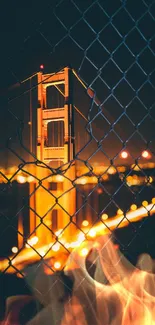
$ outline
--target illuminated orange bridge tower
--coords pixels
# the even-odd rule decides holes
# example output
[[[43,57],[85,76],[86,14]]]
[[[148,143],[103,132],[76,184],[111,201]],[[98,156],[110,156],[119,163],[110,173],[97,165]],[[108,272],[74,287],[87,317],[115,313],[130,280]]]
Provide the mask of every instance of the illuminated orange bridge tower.
[[[66,238],[71,235],[71,227],[66,227],[70,221],[70,217],[73,216],[76,210],[76,200],[75,189],[72,184],[72,182],[75,178],[75,166],[73,163],[70,167],[70,163],[74,158],[74,125],[73,112],[72,95],[72,82],[71,84],[72,70],[67,67],[58,73],[48,74],[38,73],[38,104],[39,106],[37,110],[37,148],[36,153],[38,161],[45,163],[48,167],[41,165],[35,169],[36,177],[40,180],[34,195],[30,196],[30,204],[32,211],[30,208],[30,233],[36,228],[35,234],[39,237],[39,244],[46,244],[50,242],[52,238],[52,233],[65,228]],[[32,193],[34,184],[30,184],[30,191]],[[56,173],[57,167],[60,172]]]

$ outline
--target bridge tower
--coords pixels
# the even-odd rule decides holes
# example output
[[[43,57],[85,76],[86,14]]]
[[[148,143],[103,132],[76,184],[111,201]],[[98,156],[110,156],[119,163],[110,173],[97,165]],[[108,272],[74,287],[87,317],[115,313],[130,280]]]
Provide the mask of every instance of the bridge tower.
[[[53,232],[65,228],[70,221],[70,216],[74,215],[76,208],[76,198],[75,190],[70,180],[75,180],[75,164],[68,168],[68,163],[74,159],[74,123],[72,97],[72,84],[71,79],[72,75],[72,71],[68,66],[58,73],[48,74],[38,73],[38,98],[37,121],[37,143],[36,154],[39,161],[44,163],[51,168],[37,167],[36,170],[36,176],[40,181],[39,185],[34,194],[30,199],[31,203],[36,213],[30,209],[30,233],[36,228],[36,236],[38,236],[40,245],[50,243],[52,235],[48,228],[50,228]],[[51,87],[62,94],[63,103],[57,107],[54,98],[50,97],[50,92],[49,91]],[[51,176],[54,170],[63,164],[63,168],[68,170],[64,173],[56,174],[55,176]],[[71,235],[71,227],[67,227],[65,233],[67,237]],[[43,223],[41,223],[41,218],[43,218]]]

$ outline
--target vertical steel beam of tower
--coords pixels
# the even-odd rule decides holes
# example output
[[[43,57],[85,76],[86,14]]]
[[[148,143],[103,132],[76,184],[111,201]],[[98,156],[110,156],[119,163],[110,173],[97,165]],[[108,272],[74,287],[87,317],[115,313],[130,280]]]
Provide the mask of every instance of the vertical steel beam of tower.
[[[65,139],[66,145],[68,152],[67,162],[73,161],[75,156],[75,143],[74,124],[74,120],[73,99],[73,86],[72,75],[72,71],[69,67],[65,68],[65,106],[66,116],[68,113],[68,121],[66,117],[66,129],[68,126],[68,139]],[[76,192],[74,187],[73,187],[71,181],[70,183],[66,181],[64,183],[64,200],[63,204],[66,211],[68,211],[70,216],[74,216],[76,209]],[[66,174],[66,175],[70,180],[74,180],[76,172],[75,171],[75,162],[68,170]],[[70,236],[73,230],[73,229],[72,225],[70,225],[67,232],[67,235]],[[70,220],[69,216],[67,217],[68,221]],[[71,189],[70,191],[68,190]],[[65,222],[64,225],[65,227]]]
[[[32,232],[34,236],[35,233],[36,222],[36,218],[35,209],[36,209],[35,202],[35,195],[32,193],[35,193],[36,183],[33,181],[29,183],[29,203],[31,208],[29,211],[30,222],[29,223],[29,230],[31,234]],[[34,146],[33,142],[36,143],[36,141],[34,141],[33,122],[33,113],[32,94],[32,81],[33,75],[30,79],[30,100],[29,119],[29,128],[30,136],[29,134],[30,144],[30,152],[33,153],[33,146]],[[34,164],[30,164],[30,174],[35,176],[35,168]],[[30,155],[30,159],[31,161],[31,157]],[[36,154],[36,149],[35,152]]]
[[[36,176],[41,181],[40,186],[35,193],[35,200],[36,220],[31,219],[31,214],[30,217],[30,228],[33,232],[34,223],[37,226],[36,233],[39,239],[39,244],[47,244],[51,242],[52,238],[52,234],[50,230],[55,231],[66,227],[70,221],[70,217],[74,215],[76,208],[75,188],[73,187],[72,182],[75,178],[75,166],[72,162],[71,167],[67,168],[67,164],[74,160],[74,122],[72,96],[72,85],[71,78],[72,72],[70,68],[67,67],[57,73],[47,74],[38,73],[38,99],[37,122],[37,145],[36,152],[38,160],[45,163],[50,167],[55,169],[63,165],[63,169],[66,168],[65,176],[61,175],[52,176],[52,170],[48,169],[48,168],[36,167]],[[48,101],[48,95],[50,88],[59,90],[64,93],[64,102],[62,106],[58,105],[53,106],[54,101],[54,97],[50,96],[50,105]],[[68,227],[65,232],[66,238],[70,236],[72,227]]]

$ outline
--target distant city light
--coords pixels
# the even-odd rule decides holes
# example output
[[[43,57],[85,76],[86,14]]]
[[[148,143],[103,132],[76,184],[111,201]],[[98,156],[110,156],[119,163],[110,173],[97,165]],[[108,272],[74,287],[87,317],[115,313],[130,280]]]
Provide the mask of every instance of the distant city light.
[[[116,168],[112,166],[110,166],[107,172],[108,172],[108,174],[112,175],[116,173]]]
[[[54,268],[56,269],[60,269],[61,265],[62,264],[58,261],[54,263]]]
[[[60,245],[57,241],[57,243],[53,245],[51,249],[56,252],[59,251],[60,247]]]
[[[117,212],[118,215],[122,215],[123,213],[124,212],[120,209],[118,209]]]
[[[63,234],[63,229],[59,229],[59,230],[55,232],[55,235],[59,238],[61,238]]]
[[[148,182],[151,183],[153,182],[153,178],[150,176],[149,175]]]
[[[98,188],[97,191],[98,194],[102,194],[103,192],[104,191],[100,188]]]
[[[35,236],[27,240],[26,248],[27,246],[27,248],[30,247],[29,245],[33,246],[37,244],[38,240],[39,240],[37,236]]]
[[[11,248],[13,249],[11,249],[13,253],[17,253],[18,252],[18,248],[15,246],[13,247]]]
[[[109,178],[110,177],[106,174],[105,174],[103,175],[102,176],[102,180],[108,180]]]
[[[96,235],[96,231],[93,229],[91,229],[88,234],[90,237],[95,237]]]
[[[33,245],[36,245],[38,241],[39,240],[37,236],[34,236],[34,238],[33,236],[31,240]]]
[[[82,226],[87,227],[89,224],[90,223],[86,220],[83,220],[82,225]]]
[[[144,200],[142,203],[143,208],[144,207],[148,206],[148,201]]]
[[[155,204],[155,197],[153,198],[152,199],[152,203]]]
[[[145,158],[150,158],[151,155],[150,154],[147,150],[144,150],[142,153],[142,157]]]
[[[133,212],[134,211],[137,209],[137,205],[136,204],[132,204],[130,208]]]
[[[31,183],[31,182],[35,181],[35,178],[33,176],[29,175],[27,178],[27,182]]]
[[[108,215],[106,214],[102,214],[101,219],[105,221],[106,220],[108,219]]]
[[[89,250],[87,248],[83,248],[82,250],[81,248],[80,255],[82,256],[86,256],[88,254]]]
[[[56,181],[58,182],[62,182],[64,179],[65,178],[61,175],[56,175]]]
[[[85,234],[81,232],[80,232],[77,237],[77,240],[78,244],[82,243],[85,239]]]
[[[83,185],[85,185],[87,182],[87,180],[84,176],[82,179],[81,177],[81,182],[79,182]]]
[[[128,152],[126,151],[122,151],[120,155],[122,157],[120,158],[127,159],[128,157]]]
[[[17,177],[17,181],[22,184],[25,183],[26,183],[26,177],[22,176],[23,175],[18,175]]]
[[[45,254],[45,251],[41,249],[40,251],[39,249],[39,253],[43,258]]]

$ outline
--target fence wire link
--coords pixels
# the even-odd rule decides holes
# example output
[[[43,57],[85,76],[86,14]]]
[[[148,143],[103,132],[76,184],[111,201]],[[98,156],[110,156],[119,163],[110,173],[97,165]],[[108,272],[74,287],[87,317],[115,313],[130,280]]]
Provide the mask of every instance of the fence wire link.
[[[145,248],[150,254],[154,240],[148,231],[148,227],[153,227],[153,217],[155,200],[154,196],[155,144],[155,28],[155,1],[147,0],[125,1],[101,1],[62,0],[46,7],[46,15],[40,21],[33,19],[32,24],[33,28],[24,39],[22,50],[28,48],[31,53],[31,45],[36,36],[41,40],[45,54],[46,61],[55,62],[48,65],[48,73],[61,71],[64,67],[70,65],[75,79],[74,87],[80,89],[73,100],[73,109],[76,116],[75,121],[75,136],[76,152],[73,160],[56,168],[50,167],[47,162],[39,160],[27,144],[24,131],[25,125],[25,117],[22,112],[22,108],[18,109],[24,102],[27,94],[31,96],[38,86],[38,82],[30,83],[26,73],[23,82],[20,74],[16,73],[13,66],[10,71],[16,78],[17,91],[13,89],[8,101],[8,118],[10,125],[7,135],[7,141],[1,146],[1,153],[4,157],[0,174],[1,180],[1,201],[8,199],[17,202],[13,214],[7,211],[7,207],[1,208],[1,216],[3,227],[0,234],[3,242],[9,228],[18,237],[24,237],[23,246],[18,248],[14,247],[12,256],[10,242],[5,251],[6,259],[0,268],[5,272],[24,274],[24,267],[34,261],[43,261],[46,271],[50,273],[63,269],[69,254],[76,245],[75,238],[70,245],[64,239],[69,228],[79,239],[79,243],[85,240],[95,240],[96,236],[106,232],[111,234],[114,241],[118,243],[121,250],[132,260]],[[51,205],[46,208],[43,215],[30,204],[31,198],[43,189],[51,198]],[[48,220],[48,215],[57,208],[64,212],[68,221],[62,229],[54,229]],[[28,231],[23,234],[19,225],[19,216],[26,225],[26,219],[32,211],[40,222],[32,232]],[[67,190],[56,193],[44,183],[57,176],[62,177],[63,182],[71,183]],[[62,204],[64,196],[76,190],[76,210],[72,215]],[[44,231],[51,233],[51,241],[46,245],[39,247],[40,238],[36,239],[36,232],[39,227]],[[76,179],[70,177],[68,172],[74,165],[76,166]],[[32,172],[32,168],[43,170],[41,179]],[[16,162],[15,166],[7,164],[11,156]],[[32,181],[37,185],[30,193],[29,188]],[[130,216],[136,212],[140,211],[136,220]],[[27,249],[27,257],[25,261],[22,252]],[[98,224],[103,230],[96,233]],[[62,96],[64,92],[56,86]]]

